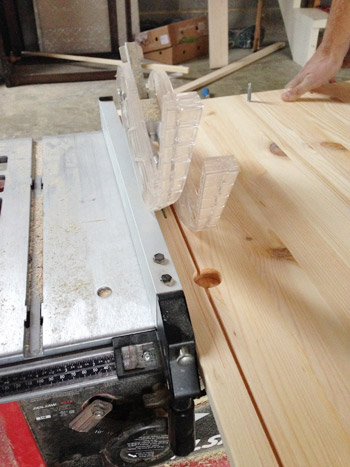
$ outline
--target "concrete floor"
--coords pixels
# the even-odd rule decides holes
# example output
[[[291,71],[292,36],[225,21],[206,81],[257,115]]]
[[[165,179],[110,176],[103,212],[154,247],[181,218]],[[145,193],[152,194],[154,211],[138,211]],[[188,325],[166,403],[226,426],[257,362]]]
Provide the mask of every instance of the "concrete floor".
[[[100,126],[97,100],[99,96],[115,95],[115,82],[111,81],[35,85],[10,88],[0,85],[0,139],[4,139],[30,136],[37,139],[45,135],[61,134],[99,130]],[[279,51],[208,86],[212,97],[246,93],[248,81],[252,83],[253,92],[275,89],[280,89],[299,71],[300,67],[292,61],[288,47]],[[191,69],[191,73],[180,78],[171,78],[175,87],[209,72],[207,57],[187,62]],[[250,53],[250,51],[239,49],[232,49],[230,53],[230,62],[237,60]],[[339,80],[350,80],[350,69],[344,69],[339,74]],[[71,65],[65,65],[66,69]]]

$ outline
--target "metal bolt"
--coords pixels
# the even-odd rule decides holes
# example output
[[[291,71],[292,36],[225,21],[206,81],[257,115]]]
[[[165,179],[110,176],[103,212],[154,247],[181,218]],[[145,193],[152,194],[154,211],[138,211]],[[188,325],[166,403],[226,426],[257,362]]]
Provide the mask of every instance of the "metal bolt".
[[[158,264],[162,264],[164,262],[165,258],[164,254],[160,253],[156,253],[153,258],[153,261]]]
[[[191,365],[194,361],[194,356],[189,352],[188,348],[184,346],[185,347],[181,347],[178,358],[177,359],[177,363],[181,366],[186,366]]]
[[[146,362],[150,361],[151,357],[151,356],[150,352],[146,351],[143,353],[143,357]]]
[[[247,101],[250,102],[251,102],[252,88],[252,83],[248,83],[247,96]]]
[[[174,283],[172,276],[168,274],[164,274],[161,276],[161,280],[165,285],[169,286],[173,285],[173,281]]]

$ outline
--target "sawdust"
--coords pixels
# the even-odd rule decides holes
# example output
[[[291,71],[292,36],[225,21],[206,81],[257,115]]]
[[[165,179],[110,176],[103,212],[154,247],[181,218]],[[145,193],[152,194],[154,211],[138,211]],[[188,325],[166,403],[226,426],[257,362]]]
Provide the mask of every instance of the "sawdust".
[[[213,467],[217,465],[219,467],[231,467],[223,448],[218,448],[213,450],[209,450],[200,455],[193,454],[185,458],[177,458],[173,460],[163,464],[159,467],[202,467],[208,466],[209,467]]]
[[[141,103],[143,113],[146,121],[160,121],[161,119],[161,113],[158,102],[157,98],[151,98],[149,99],[143,99],[140,101]]]
[[[203,396],[194,400],[196,409],[197,408],[203,406],[201,405],[205,405],[209,403],[208,397],[207,396]]]

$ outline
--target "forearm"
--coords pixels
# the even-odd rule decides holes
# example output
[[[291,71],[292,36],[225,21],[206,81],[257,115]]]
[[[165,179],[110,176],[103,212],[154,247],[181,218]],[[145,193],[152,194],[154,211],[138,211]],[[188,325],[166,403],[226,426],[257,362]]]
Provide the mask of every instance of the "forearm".
[[[344,57],[350,46],[350,0],[333,0],[331,10],[328,21],[327,26],[320,48],[324,53],[332,55],[336,57],[340,56]]]
[[[307,92],[318,88],[324,84],[334,82],[337,73],[341,67],[345,56],[350,46],[350,0],[333,0],[326,30],[321,44],[318,48],[315,53],[302,69],[287,85],[288,90],[282,94],[282,99],[286,101],[294,101]]]

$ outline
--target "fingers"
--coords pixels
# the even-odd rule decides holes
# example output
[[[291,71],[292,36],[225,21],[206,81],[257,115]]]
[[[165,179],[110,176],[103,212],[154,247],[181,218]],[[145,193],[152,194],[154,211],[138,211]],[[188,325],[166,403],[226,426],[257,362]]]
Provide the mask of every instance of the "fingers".
[[[313,89],[314,88],[314,84],[312,79],[310,75],[306,75],[302,81],[297,85],[286,91],[282,94],[282,99],[285,101],[294,101],[296,100],[305,93]]]
[[[292,80],[285,85],[285,88],[288,89],[293,88],[299,84],[301,82],[302,82],[303,77],[299,72],[299,74],[295,76]]]

